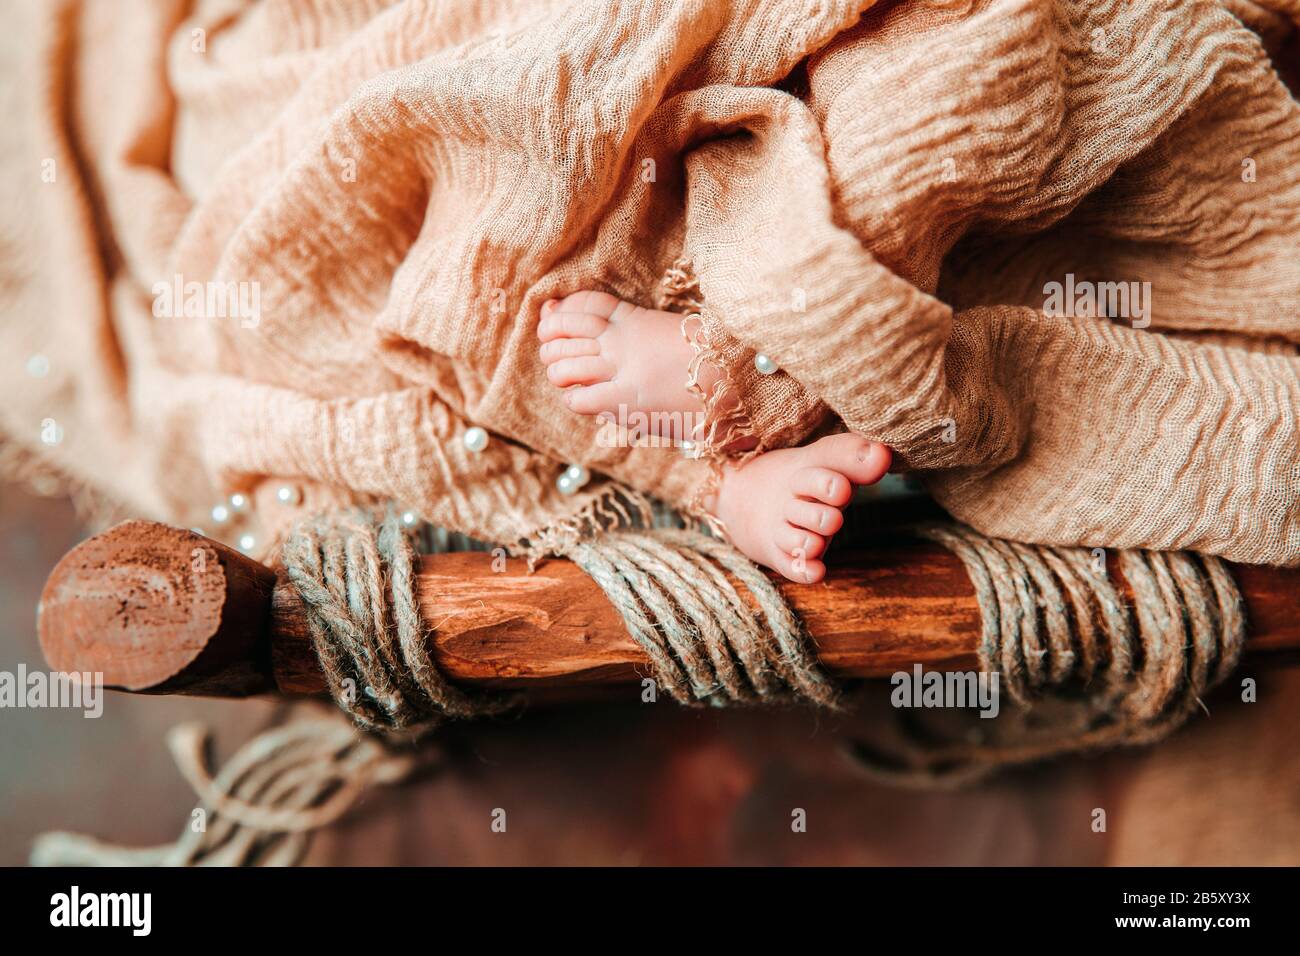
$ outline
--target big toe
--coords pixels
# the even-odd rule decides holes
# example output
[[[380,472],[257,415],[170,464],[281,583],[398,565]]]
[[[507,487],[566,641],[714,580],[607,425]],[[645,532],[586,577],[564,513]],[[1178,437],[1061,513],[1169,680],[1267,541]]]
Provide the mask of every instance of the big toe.
[[[844,433],[825,437],[805,448],[809,464],[839,472],[857,485],[867,485],[876,483],[887,473],[892,462],[892,451],[886,446],[851,433]]]

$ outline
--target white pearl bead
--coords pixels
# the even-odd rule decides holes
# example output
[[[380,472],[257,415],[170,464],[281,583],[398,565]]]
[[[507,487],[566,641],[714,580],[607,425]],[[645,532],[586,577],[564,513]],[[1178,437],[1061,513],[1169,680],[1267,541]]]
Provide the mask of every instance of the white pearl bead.
[[[238,512],[242,512],[246,510],[248,505],[247,497],[241,493],[235,493],[230,496],[229,501],[231,510]]]
[[[241,551],[246,552],[252,551],[256,543],[254,536],[250,534],[243,534],[239,540],[239,547]]]
[[[48,375],[50,368],[50,364],[48,358],[42,354],[38,353],[30,356],[26,364],[26,371],[29,376],[35,378],[43,378]]]
[[[756,370],[761,374],[766,375],[770,375],[778,371],[778,366],[772,359],[765,355],[760,353],[755,356],[754,363]]]
[[[211,514],[213,521],[219,525],[224,524],[230,519],[230,509],[224,504],[219,504],[212,509]]]
[[[302,499],[301,491],[297,486],[285,484],[279,487],[276,493],[277,500],[282,503],[288,505],[296,505],[300,503]]]
[[[476,453],[483,451],[487,447],[489,440],[489,436],[485,429],[475,426],[466,430],[463,436],[463,442],[465,447],[470,451]]]
[[[415,525],[417,521],[417,517],[414,512],[407,511],[402,514],[401,519],[403,524],[409,527]]]
[[[556,485],[560,493],[567,496],[576,493],[580,487],[567,472],[561,474],[557,480]]]
[[[581,487],[590,481],[590,474],[583,466],[576,464],[572,464],[567,467],[564,473],[577,487]]]

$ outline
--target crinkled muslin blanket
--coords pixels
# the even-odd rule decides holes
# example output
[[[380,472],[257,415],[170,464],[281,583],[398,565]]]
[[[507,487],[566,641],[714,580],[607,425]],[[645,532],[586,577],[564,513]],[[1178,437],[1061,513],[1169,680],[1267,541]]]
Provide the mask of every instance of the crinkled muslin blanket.
[[[1300,0],[677,0],[192,0],[4,0],[0,240],[0,422],[9,472],[43,467],[138,514],[201,525],[214,501],[240,490],[273,529],[302,511],[359,501],[395,500],[435,523],[500,543],[546,543],[645,494],[682,506],[709,480],[719,442],[703,458],[600,440],[600,423],[571,414],[542,374],[533,330],[546,298],[594,287],[646,305],[687,300],[700,314],[698,343],[736,401],[728,424],[774,449],[841,425],[888,444],[953,515],[988,534],[1032,542],[1199,550],[1246,562],[1300,565],[1300,109],[1292,94]],[[559,494],[554,479],[572,461],[598,476],[574,496]],[[460,440],[472,424],[492,435],[480,453]],[[754,354],[771,356],[780,371],[758,375]]]

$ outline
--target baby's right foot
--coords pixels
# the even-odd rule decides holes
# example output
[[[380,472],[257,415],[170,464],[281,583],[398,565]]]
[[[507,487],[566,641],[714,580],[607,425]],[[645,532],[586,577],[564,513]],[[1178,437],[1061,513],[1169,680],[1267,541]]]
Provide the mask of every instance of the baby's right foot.
[[[733,544],[752,560],[798,583],[816,583],[825,576],[825,565],[820,559],[844,520],[841,510],[851,499],[854,485],[869,485],[881,480],[891,466],[892,454],[888,447],[849,433],[828,436],[804,447],[769,451],[755,457],[739,468],[726,468],[711,511],[722,521]]]
[[[564,401],[572,411],[613,421],[641,420],[629,433],[634,440],[649,434],[675,442],[698,438],[703,425],[704,405],[699,395],[686,385],[695,351],[682,334],[683,315],[635,306],[604,292],[584,291],[544,303],[537,331],[542,359],[551,384],[565,390]],[[698,370],[696,384],[702,394],[708,394],[718,379],[716,371],[706,365]]]

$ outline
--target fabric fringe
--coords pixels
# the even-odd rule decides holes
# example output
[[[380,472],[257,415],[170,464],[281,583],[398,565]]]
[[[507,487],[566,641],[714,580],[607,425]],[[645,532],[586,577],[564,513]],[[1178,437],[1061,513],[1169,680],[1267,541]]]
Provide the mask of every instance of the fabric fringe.
[[[523,536],[507,549],[512,556],[525,558],[530,571],[546,556],[567,554],[581,541],[612,531],[639,528],[644,529],[656,527],[656,506],[646,495],[615,482],[610,482],[579,510]]]
[[[685,510],[708,527],[717,536],[726,539],[726,527],[705,505],[718,492],[723,465],[728,464],[739,466],[767,450],[748,411],[726,355],[710,335],[703,316],[703,298],[691,259],[681,256],[671,264],[662,278],[657,305],[661,310],[685,313],[681,326],[682,335],[695,352],[687,370],[686,389],[700,400],[703,407],[703,431],[693,438],[692,456],[708,461],[709,474],[685,505]],[[700,384],[701,372],[706,364],[720,376],[707,392]]]
[[[681,327],[682,335],[696,353],[688,367],[687,389],[704,405],[704,432],[694,439],[696,456],[716,461],[728,459],[740,464],[764,450],[756,434],[752,418],[746,410],[740,391],[729,370],[730,364],[720,346],[711,337],[702,314],[704,303],[690,258],[682,257],[674,261],[662,278],[657,304],[661,310],[685,313]],[[713,368],[721,378],[707,393],[700,385],[700,372],[705,363]]]

